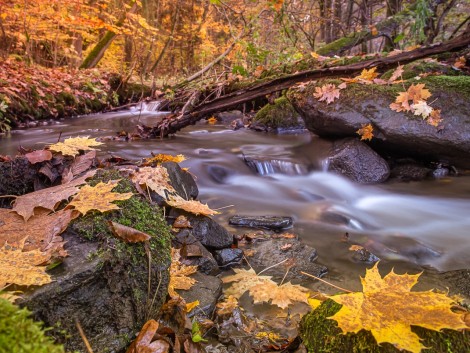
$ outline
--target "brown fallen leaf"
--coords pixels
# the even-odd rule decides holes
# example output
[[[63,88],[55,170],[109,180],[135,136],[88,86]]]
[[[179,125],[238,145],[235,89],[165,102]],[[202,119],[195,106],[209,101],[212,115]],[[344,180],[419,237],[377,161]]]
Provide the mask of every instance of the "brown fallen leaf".
[[[169,295],[173,298],[179,297],[178,293],[174,290],[178,289],[187,290],[193,286],[196,280],[187,276],[191,275],[197,271],[197,266],[186,266],[180,262],[180,255],[179,250],[172,248],[171,251],[172,260],[170,268],[170,282],[168,287],[168,291]]]
[[[217,314],[220,316],[225,315],[229,315],[233,313],[234,309],[235,309],[240,306],[236,297],[232,295],[229,295],[225,300],[216,304],[217,310]]]
[[[344,333],[352,332],[356,333],[363,329],[371,332],[378,344],[385,342],[390,343],[400,350],[406,350],[414,353],[418,353],[425,348],[420,341],[420,337],[412,331],[410,324],[437,331],[446,328],[456,330],[470,328],[465,324],[463,313],[456,313],[451,310],[455,303],[454,299],[443,294],[430,291],[422,292],[411,292],[411,288],[417,283],[420,275],[398,275],[392,271],[382,278],[376,264],[373,268],[366,270],[366,275],[361,280],[364,292],[358,292],[331,296],[330,298],[342,305],[341,309],[329,319],[335,320]]]
[[[8,209],[0,209],[0,247],[7,243],[12,244],[16,244],[23,240],[23,250],[28,251],[36,249],[44,251],[62,252],[64,243],[59,235],[65,230],[70,222],[74,217],[73,210],[61,210],[51,214],[50,211],[43,209],[39,210],[36,215],[30,218],[27,222],[20,216]]]
[[[390,83],[396,83],[395,81],[400,77],[401,77],[404,71],[404,66],[402,65],[398,65],[398,66],[392,74],[388,81]]]
[[[125,242],[130,243],[142,242],[150,240],[151,236],[134,228],[123,225],[112,221],[108,221],[108,225],[113,234],[117,237]]]
[[[95,186],[86,185],[82,187],[78,193],[67,206],[67,208],[72,207],[83,215],[92,210],[103,212],[120,209],[117,205],[111,202],[129,199],[134,194],[130,193],[125,193],[111,192],[117,185],[118,181],[110,181],[107,183],[100,182]]]
[[[460,69],[464,67],[465,67],[466,63],[466,58],[463,56],[462,56],[458,58],[453,65],[455,68]]]
[[[321,87],[315,87],[316,93],[313,94],[315,98],[316,98],[320,101],[324,101],[328,104],[332,103],[335,99],[339,98],[340,94],[340,90],[333,84],[326,84]]]
[[[162,338],[154,340],[154,336],[156,335],[159,325],[155,320],[151,319],[145,323],[135,340],[131,344],[125,353],[168,353],[170,349],[169,343]]]
[[[34,215],[34,210],[37,208],[44,208],[53,211],[58,205],[61,202],[76,194],[79,190],[78,186],[85,183],[85,180],[93,176],[97,171],[91,171],[83,176],[71,181],[70,183],[60,185],[44,189],[20,196],[15,199],[12,210],[19,214],[27,221]]]
[[[427,120],[427,123],[433,126],[437,127],[442,120],[440,113],[441,113],[441,110],[433,109],[430,115]]]
[[[186,216],[182,215],[179,215],[175,220],[172,226],[174,228],[192,228],[192,227],[189,221]]]
[[[50,276],[46,272],[46,266],[37,266],[46,262],[50,258],[50,254],[44,253],[36,249],[28,252],[23,252],[24,240],[21,240],[16,248],[5,243],[0,249],[0,283],[5,283],[23,285],[27,286],[34,285],[38,285],[38,286],[49,283],[52,281]]]
[[[25,156],[31,164],[34,164],[39,163],[44,161],[48,161],[52,159],[52,154],[50,151],[46,150],[38,150],[25,154]]]

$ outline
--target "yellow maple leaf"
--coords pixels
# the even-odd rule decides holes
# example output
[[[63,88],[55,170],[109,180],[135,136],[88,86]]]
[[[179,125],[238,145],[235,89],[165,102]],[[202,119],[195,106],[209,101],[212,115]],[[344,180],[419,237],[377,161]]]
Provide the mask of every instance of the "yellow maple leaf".
[[[315,87],[316,93],[313,94],[315,98],[316,98],[320,101],[324,101],[328,104],[332,103],[335,99],[339,98],[340,94],[340,90],[333,84],[326,84],[321,87]]]
[[[179,195],[170,183],[169,175],[165,167],[158,165],[154,167],[144,167],[140,169],[132,175],[131,179],[142,194],[147,195],[147,193],[141,188],[144,186],[155,192],[164,199],[167,204],[173,207],[179,208],[195,214],[212,215],[219,213],[196,200],[186,200]]]
[[[211,117],[208,119],[207,118],[207,123],[212,125],[217,123],[219,121],[213,116]]]
[[[426,84],[415,84],[417,85],[412,84],[408,89],[407,91],[409,98],[410,101],[411,99],[415,105],[421,101],[426,101],[431,95],[430,91],[429,90],[424,88]]]
[[[24,246],[25,239],[23,239],[16,248],[8,244],[4,244],[0,249],[0,284],[12,283],[25,286],[34,285],[41,285],[49,283],[52,281],[50,276],[46,272],[46,266],[37,266],[49,260],[50,254],[41,252],[37,249],[31,251],[25,252],[22,251]]]
[[[196,281],[196,280],[187,276],[191,275],[197,271],[197,266],[189,266],[185,265],[180,262],[180,254],[179,250],[172,248],[171,253],[172,261],[170,267],[170,280],[168,288],[168,292],[170,296],[174,298],[179,296],[175,290],[177,289],[186,290],[190,289]]]
[[[362,126],[362,128],[357,130],[356,133],[361,136],[361,140],[371,140],[373,136],[373,128],[371,124],[369,122],[369,124]]]
[[[265,302],[270,302],[272,304],[284,309],[295,302],[301,302],[308,303],[309,290],[299,285],[294,285],[289,282],[279,286],[274,281],[267,281],[251,287],[248,291],[253,298],[255,304]]]
[[[368,70],[366,69],[363,69],[360,75],[356,77],[356,79],[370,82],[371,83],[378,75],[378,73],[376,73],[376,67],[374,67]]]
[[[456,302],[444,294],[429,291],[425,292],[410,292],[411,288],[416,284],[420,275],[397,275],[392,271],[382,278],[376,265],[372,268],[367,270],[365,277],[361,279],[363,287],[363,292],[358,292],[333,296],[330,298],[343,306],[336,314],[328,318],[336,321],[344,333],[352,332],[356,333],[363,329],[371,331],[378,344],[385,342],[391,343],[398,349],[418,353],[425,347],[420,343],[420,338],[411,329],[410,324],[438,331],[445,328],[457,330],[468,328],[463,319],[463,314],[451,312],[451,308]]]
[[[241,269],[234,269],[235,275],[227,276],[221,279],[223,283],[227,283],[234,282],[230,287],[225,290],[225,294],[238,299],[248,290],[253,299],[255,304],[264,302],[268,302],[281,308],[285,309],[295,301],[307,303],[308,295],[309,290],[299,285],[293,285],[290,283],[286,283],[280,286],[271,280],[271,276],[260,276],[252,269],[247,270]]]
[[[233,295],[229,295],[225,300],[216,304],[217,309],[217,313],[219,316],[233,313],[233,310],[239,306],[238,301]]]
[[[185,156],[181,154],[174,156],[166,154],[158,154],[150,158],[145,159],[143,165],[151,165],[160,164],[166,162],[172,162],[179,163],[185,160],[186,160]]]
[[[93,138],[90,139],[88,135],[84,137],[80,137],[72,138],[65,139],[64,142],[60,142],[53,144],[49,146],[49,150],[62,153],[62,155],[74,156],[78,155],[80,150],[96,150],[92,147],[98,146],[104,144],[97,141]]]
[[[193,309],[200,305],[200,304],[199,300],[195,300],[197,301],[194,301],[190,303],[186,303],[185,308],[187,313],[191,312]]]
[[[129,199],[134,194],[130,193],[123,193],[111,192],[117,185],[118,181],[110,181],[107,183],[100,182],[94,187],[87,185],[83,186],[67,207],[73,207],[83,215],[84,215],[91,210],[97,210],[102,212],[120,209],[117,205],[111,202]]]

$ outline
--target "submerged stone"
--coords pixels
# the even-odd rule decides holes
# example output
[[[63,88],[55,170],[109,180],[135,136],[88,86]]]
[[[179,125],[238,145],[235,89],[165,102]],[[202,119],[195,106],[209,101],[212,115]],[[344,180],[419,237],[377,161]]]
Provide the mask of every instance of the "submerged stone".
[[[239,226],[254,228],[263,228],[275,230],[278,230],[292,227],[293,221],[291,217],[273,216],[249,216],[237,215],[229,218],[229,224]]]

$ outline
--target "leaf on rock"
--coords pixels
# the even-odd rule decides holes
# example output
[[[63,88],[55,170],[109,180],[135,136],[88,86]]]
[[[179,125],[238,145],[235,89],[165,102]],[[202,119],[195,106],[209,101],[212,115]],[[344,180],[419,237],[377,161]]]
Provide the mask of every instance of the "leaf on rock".
[[[196,281],[196,280],[187,276],[191,275],[197,271],[197,266],[189,266],[185,265],[180,262],[180,255],[179,250],[172,248],[171,251],[172,260],[170,268],[170,282],[168,288],[168,292],[171,297],[174,298],[179,296],[175,290],[177,289],[186,290],[190,289]]]
[[[466,64],[466,58],[463,56],[462,56],[458,58],[452,66],[458,69],[462,69]]]
[[[418,103],[412,105],[411,107],[414,114],[414,115],[418,115],[422,116],[423,119],[427,119],[431,114],[433,110],[433,108],[428,105],[427,102],[423,101],[419,101]]]
[[[369,84],[378,76],[378,73],[376,73],[376,67],[374,67],[368,70],[366,69],[363,69],[360,75],[355,78],[359,81],[358,82]]]
[[[186,303],[186,304],[185,308],[187,313],[189,313],[195,308],[200,305],[200,304],[199,300],[195,300],[197,301],[194,301],[190,303]]]
[[[39,163],[44,161],[48,161],[52,159],[52,154],[50,151],[46,150],[38,150],[25,154],[25,156],[31,164],[34,164]]]
[[[182,215],[179,215],[175,220],[172,226],[174,228],[192,228],[192,227],[189,221],[186,216]]]
[[[249,270],[234,268],[235,275],[230,275],[222,278],[222,283],[229,283],[234,282],[231,286],[224,291],[225,295],[234,297],[238,299],[247,291],[252,287],[259,284],[264,283],[271,280],[271,276],[258,276],[254,270],[250,268]]]
[[[51,256],[36,249],[28,252],[23,252],[24,240],[21,240],[17,248],[5,243],[0,249],[0,283],[8,283],[28,286],[31,285],[43,285],[51,282],[51,277],[46,272],[46,266],[37,266],[47,261]]]
[[[371,124],[369,122],[369,124],[362,126],[362,128],[357,130],[356,133],[361,136],[361,140],[371,140],[373,137],[373,128]]]
[[[174,156],[166,154],[157,154],[150,158],[145,159],[143,164],[141,165],[147,166],[160,164],[166,162],[172,162],[179,163],[186,160],[185,156],[181,154]]]
[[[427,120],[427,123],[433,126],[437,127],[438,125],[442,120],[440,113],[441,113],[441,110],[433,109],[430,115]]]
[[[462,313],[454,313],[451,309],[455,301],[444,294],[429,291],[425,292],[410,292],[411,288],[416,284],[420,275],[397,275],[393,271],[382,278],[376,265],[372,268],[367,270],[365,277],[361,279],[363,287],[363,292],[358,292],[333,296],[330,298],[343,306],[336,314],[329,318],[335,320],[344,333],[352,332],[356,333],[363,329],[371,331],[378,344],[385,342],[391,343],[398,349],[418,353],[425,348],[420,342],[420,338],[412,331],[410,325],[414,325],[437,331],[445,328],[457,330],[469,328],[464,322]]]
[[[82,151],[90,150],[96,150],[92,147],[95,147],[104,144],[97,141],[93,138],[89,138],[89,135],[84,137],[80,137],[72,138],[65,139],[64,142],[60,142],[53,144],[49,146],[49,150],[62,153],[62,155],[67,156],[75,156],[79,154],[81,149]]]
[[[324,101],[328,104],[332,103],[335,99],[339,98],[340,94],[340,90],[333,84],[326,84],[321,87],[315,87],[316,93],[313,94],[315,98],[316,98],[320,101]]]
[[[130,243],[142,242],[150,240],[151,236],[134,228],[117,223],[118,222],[108,221],[108,224],[110,229],[114,235],[125,242]]]
[[[389,106],[391,109],[397,112],[406,111],[411,111],[411,108],[408,101],[410,100],[408,92],[400,92],[394,103],[391,103]]]
[[[186,200],[179,196],[176,191],[170,183],[169,175],[165,167],[158,165],[154,167],[145,167],[141,168],[132,175],[131,179],[142,194],[147,195],[147,193],[141,188],[144,186],[152,190],[162,197],[168,205],[196,214],[211,215],[217,214],[218,212],[211,209],[206,205],[203,204],[196,200]]]
[[[396,82],[399,77],[401,77],[404,71],[404,66],[402,65],[398,65],[398,66],[392,74],[388,81],[388,82],[393,84],[394,83],[398,83]]]
[[[294,285],[289,282],[278,286],[274,281],[267,281],[251,287],[249,291],[254,300],[254,304],[272,301],[270,303],[284,309],[285,309],[294,302],[302,302],[306,303],[309,295],[309,290],[299,285]]]
[[[111,192],[117,186],[118,180],[114,180],[107,183],[100,182],[94,187],[87,185],[83,186],[67,207],[72,207],[83,215],[85,215],[88,211],[95,210],[103,212],[120,209],[117,205],[111,202],[129,199],[134,194],[130,193],[125,193]]]
[[[68,183],[40,190],[17,197],[13,205],[13,210],[24,218],[25,222],[26,221],[35,214],[35,208],[44,208],[53,211],[58,205],[61,202],[76,194],[79,190],[78,186],[85,183],[85,180],[93,176],[97,171],[90,171],[90,172]]]
[[[44,209],[37,211],[37,214],[25,222],[23,218],[10,210],[6,209],[0,209],[0,247],[7,243],[12,244],[17,244],[23,240],[23,250],[28,251],[38,249],[42,251],[57,252],[62,256],[66,254],[63,248],[64,243],[62,237],[59,236],[67,227],[70,222],[74,217],[73,210],[61,210],[49,215],[50,212]]]
[[[214,215],[220,213],[216,211],[209,208],[207,204],[203,204],[196,200],[186,200],[178,195],[169,195],[169,199],[165,202],[169,205],[173,207],[178,208],[196,215],[202,214],[203,215]]]

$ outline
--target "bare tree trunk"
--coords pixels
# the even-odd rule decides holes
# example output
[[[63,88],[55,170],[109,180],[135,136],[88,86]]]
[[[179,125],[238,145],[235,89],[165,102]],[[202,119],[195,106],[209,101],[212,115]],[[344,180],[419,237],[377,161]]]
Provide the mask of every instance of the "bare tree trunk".
[[[402,0],[387,0],[386,3],[386,14],[387,18],[390,17],[395,16],[401,9]],[[395,43],[394,41],[397,35],[397,28],[390,33],[390,36],[385,36],[385,41],[384,50],[387,51],[393,50],[395,47]]]

